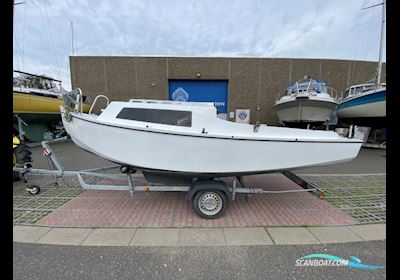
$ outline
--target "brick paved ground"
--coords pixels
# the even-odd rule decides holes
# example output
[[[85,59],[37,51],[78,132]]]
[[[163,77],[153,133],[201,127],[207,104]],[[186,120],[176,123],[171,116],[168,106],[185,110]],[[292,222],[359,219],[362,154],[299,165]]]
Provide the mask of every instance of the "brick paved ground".
[[[185,198],[186,193],[158,192],[145,193],[137,192],[132,197],[125,191],[83,191],[80,195],[74,198],[41,220],[36,224],[57,227],[228,227],[261,226],[317,225],[343,225],[356,224],[357,221],[339,209],[309,193],[259,194],[250,196],[241,194],[237,195],[236,200],[230,203],[225,215],[219,219],[209,220],[199,218],[194,212],[191,205]],[[300,187],[281,174],[247,176],[244,183],[253,187],[260,187],[266,190],[275,190],[302,189]]]

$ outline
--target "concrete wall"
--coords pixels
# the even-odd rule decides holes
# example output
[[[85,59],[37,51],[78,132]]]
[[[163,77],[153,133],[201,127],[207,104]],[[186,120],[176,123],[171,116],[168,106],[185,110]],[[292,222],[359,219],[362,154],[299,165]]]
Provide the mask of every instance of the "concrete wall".
[[[278,120],[272,107],[278,94],[286,89],[288,83],[297,81],[307,75],[317,79],[323,79],[339,93],[343,92],[347,86],[364,82],[373,78],[375,74],[377,62],[340,60],[273,58],[220,58],[198,57],[164,57],[76,56],[70,56],[70,63],[72,88],[80,87],[92,101],[96,95],[102,94],[106,95],[112,100],[125,100],[133,98],[168,99],[168,79],[181,79],[228,80],[228,114],[238,108],[251,108],[251,122],[258,121],[272,125],[276,125]],[[382,80],[386,82],[386,66],[384,63],[382,71]],[[200,73],[201,77],[197,78],[196,73]]]

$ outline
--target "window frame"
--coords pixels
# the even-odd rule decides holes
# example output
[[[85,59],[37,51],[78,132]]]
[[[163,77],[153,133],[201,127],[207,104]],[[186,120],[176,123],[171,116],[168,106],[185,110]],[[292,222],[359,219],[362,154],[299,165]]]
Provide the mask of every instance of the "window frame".
[[[181,127],[192,127],[192,120],[193,116],[192,112],[193,111],[164,109],[148,108],[124,107],[119,112],[116,116],[117,119],[121,119],[135,121],[165,125],[169,125]]]

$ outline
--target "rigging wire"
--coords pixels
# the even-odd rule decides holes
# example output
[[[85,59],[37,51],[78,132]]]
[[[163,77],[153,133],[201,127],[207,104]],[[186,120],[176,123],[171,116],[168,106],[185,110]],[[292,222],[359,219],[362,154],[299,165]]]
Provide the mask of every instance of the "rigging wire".
[[[44,7],[46,15],[47,24],[50,36],[51,45],[51,49],[56,63],[56,67],[58,67],[58,77],[61,81],[60,67],[60,65],[59,63],[56,55],[55,52],[54,42],[51,30],[50,22],[49,20],[47,7],[47,3],[48,2],[44,1]]]
[[[13,55],[13,62],[15,62],[17,66],[16,66],[18,70],[22,70],[21,69],[20,65],[21,66],[20,62],[17,61],[20,60],[21,60],[21,48],[19,42],[16,37],[17,36],[14,36],[14,40],[15,44],[16,45],[18,49],[18,53],[14,54]],[[19,52],[19,56],[18,54]]]
[[[20,42],[18,39],[19,29],[19,22],[14,20],[13,24],[13,28],[15,29],[13,33],[13,39],[18,50],[19,55],[17,54],[16,58],[18,58],[18,59],[14,59],[15,63],[19,65],[20,66],[17,66],[20,70],[21,66],[21,58],[22,50]],[[15,10],[15,7],[14,8]],[[13,56],[14,58],[14,55]],[[19,60],[19,63],[18,61]]]
[[[380,20],[376,20],[376,12],[374,16],[373,10],[372,12],[371,10],[370,17],[370,22],[369,27],[367,31],[368,31],[367,41],[365,45],[364,55],[364,59],[366,59],[372,47],[371,46],[371,38],[375,43],[375,35],[376,35],[379,28],[379,26],[381,22]],[[360,75],[362,71],[361,67],[357,72],[355,78],[356,81]],[[374,76],[375,78],[375,73],[373,73],[372,76],[372,80]],[[375,28],[374,30],[374,26],[375,24]]]
[[[367,37],[366,44],[365,43],[366,49],[365,48],[364,53],[363,57],[358,55],[362,52],[361,46],[360,48],[358,48],[359,44],[357,44],[357,52],[356,54],[359,60],[366,57],[366,50],[368,47],[370,40],[371,34],[372,33],[368,31],[372,29],[373,22],[371,19],[369,22],[368,29],[366,29],[367,33]],[[351,72],[350,80],[352,81],[351,84],[357,83],[358,82],[358,78],[360,74],[362,69],[360,67],[356,67],[357,61],[354,61],[353,66],[354,64],[354,66]],[[360,29],[358,33],[357,31],[358,37],[360,37],[362,34],[362,30]],[[364,15],[364,19],[367,16],[364,14],[360,14],[359,16],[361,19]],[[362,38],[357,38],[357,43],[361,43],[361,39]],[[372,13],[370,12],[366,12],[370,14]]]
[[[69,72],[70,74],[70,68],[69,57],[71,54],[69,50],[68,49],[69,44],[70,46],[70,41],[72,38],[72,29],[69,28],[67,29],[70,30],[65,33],[66,35],[65,39],[66,41],[64,45],[64,51],[66,59],[65,60],[65,66],[66,66],[64,70],[62,71],[68,75]],[[71,20],[68,20],[68,22],[71,22]]]
[[[355,43],[355,48],[353,48],[353,57],[355,58],[359,57],[358,56],[360,45],[360,39],[361,33],[359,29],[360,29],[360,26],[361,18],[357,12],[354,16],[354,18],[355,16],[357,21],[355,25],[356,34]],[[352,67],[349,69],[351,69],[349,75],[349,86],[353,83],[352,81],[352,77],[354,77],[354,70],[356,67],[357,61],[355,60],[351,62],[350,61]]]
[[[371,16],[372,20],[370,20],[370,26],[368,34],[369,34],[368,39],[373,39],[373,41],[374,41],[376,33],[377,33],[376,31],[378,30],[381,22],[380,20],[374,20],[374,15],[372,14]],[[364,57],[368,57],[367,56],[371,50],[370,41],[367,41],[366,47],[364,55]],[[372,26],[375,21],[375,29],[373,29],[373,26]]]
[[[23,22],[22,39],[22,66],[23,72],[25,69],[25,57],[24,59],[25,53],[25,49],[24,45],[25,41],[25,33],[26,27],[25,29],[26,23],[26,7],[27,5],[25,1],[23,16]]]

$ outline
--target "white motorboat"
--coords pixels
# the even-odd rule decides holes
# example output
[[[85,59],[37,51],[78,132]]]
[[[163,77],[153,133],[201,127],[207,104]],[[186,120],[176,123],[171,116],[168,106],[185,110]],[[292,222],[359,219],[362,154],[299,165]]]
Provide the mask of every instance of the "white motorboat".
[[[336,113],[340,121],[355,123],[360,124],[365,124],[369,126],[374,125],[372,126],[378,125],[378,127],[385,125],[386,111],[386,83],[382,83],[381,80],[382,58],[383,52],[385,15],[385,0],[379,5],[382,5],[382,10],[381,33],[380,44],[379,59],[374,80],[368,83],[350,86],[342,95]],[[366,8],[374,7],[378,5],[374,5]]]
[[[279,94],[273,108],[276,112],[279,120],[288,126],[295,126],[311,124],[321,124],[327,121],[338,106],[337,95],[335,90],[327,86],[325,81],[319,80],[314,80],[306,76],[303,80],[298,81],[289,85],[283,95]]]
[[[334,132],[297,129],[235,123],[218,118],[216,109],[213,103],[206,103],[132,99],[127,102],[114,101],[108,103],[99,115],[93,114],[92,109],[98,97],[94,101],[88,114],[78,110],[80,94],[75,93],[65,107],[60,107],[65,129],[75,144],[86,150],[111,161],[149,172],[164,172],[202,178],[206,177],[211,178],[273,172],[311,166],[348,161],[356,157],[362,144],[361,140],[345,138]]]

